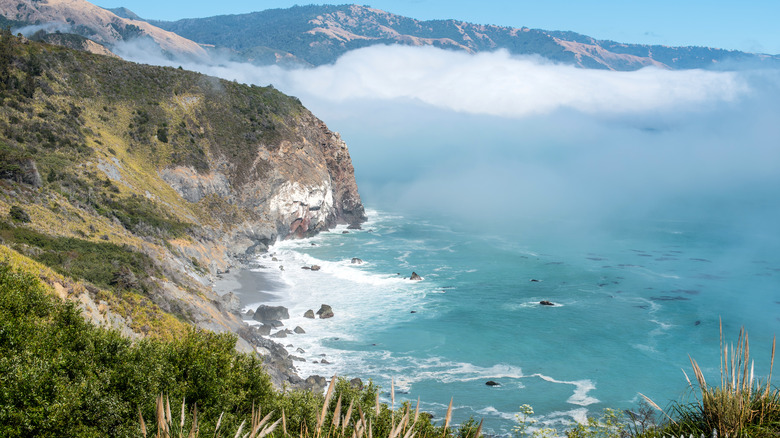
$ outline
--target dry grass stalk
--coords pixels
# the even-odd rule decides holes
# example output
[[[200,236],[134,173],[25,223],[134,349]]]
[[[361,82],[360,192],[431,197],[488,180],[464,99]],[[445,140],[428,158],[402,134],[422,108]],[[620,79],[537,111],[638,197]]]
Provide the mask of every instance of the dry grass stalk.
[[[216,438],[217,436],[217,434],[221,425],[221,422],[223,418],[224,412],[222,412],[218,420],[217,424],[215,428],[214,437]]]
[[[144,419],[143,418],[140,408],[139,408],[138,414],[139,412],[139,419],[141,431],[144,438],[148,437],[147,436],[147,431]]]
[[[326,393],[325,398],[321,412],[317,419],[316,431],[316,435],[320,436],[322,426],[324,422],[325,418],[327,414],[327,409],[329,405],[332,396],[336,380],[335,374],[331,379],[329,386]]]
[[[167,424],[171,426],[172,420],[171,410],[170,407],[170,403],[168,395],[166,395],[165,398],[165,409]]]
[[[749,425],[762,426],[769,412],[777,412],[780,407],[778,403],[779,398],[778,390],[771,391],[771,379],[776,343],[776,339],[773,340],[770,369],[765,388],[754,383],[754,362],[750,360],[750,348],[748,335],[744,328],[740,329],[737,344],[728,345],[725,340],[721,321],[720,328],[720,339],[721,349],[720,368],[721,378],[720,387],[713,388],[707,385],[700,367],[694,359],[690,359],[701,395],[699,406],[703,419],[709,428],[717,430],[721,435],[738,435]]]
[[[183,397],[182,402],[180,418],[180,438],[181,436],[181,432],[184,428],[185,420],[185,403],[186,397]]]
[[[196,438],[199,432],[197,404],[193,405],[192,418],[192,423],[188,437],[189,438]],[[218,422],[217,428],[220,426]],[[222,417],[222,413],[220,419],[220,421]]]
[[[395,409],[395,395],[394,384],[394,380],[395,379],[391,378],[391,405],[393,412]]]
[[[282,409],[282,418],[281,416],[282,422],[282,427],[283,435],[288,435],[288,433],[286,425],[286,417],[285,412],[283,407]]]
[[[253,432],[248,438],[263,438],[267,435],[268,435],[274,431],[281,421],[281,419],[276,420],[273,424],[265,426],[256,436]]]
[[[483,423],[484,419],[481,419],[476,432],[474,438],[478,438],[481,436],[482,432]]]
[[[380,414],[380,410],[379,395],[377,392],[375,399],[375,414],[377,418]]]
[[[246,423],[246,420],[244,420],[239,426],[235,435],[234,438],[238,438],[243,430],[244,427]]]
[[[351,420],[351,418],[353,407],[354,400],[351,400],[345,416],[342,422],[341,432],[342,436],[345,432],[345,430]]]
[[[335,409],[334,410],[332,423],[331,428],[333,430],[337,430],[339,427],[341,421],[341,417],[342,397],[340,393]]]
[[[453,398],[451,398],[445,418],[444,428],[445,432],[445,436],[451,420],[452,411],[453,399]]]

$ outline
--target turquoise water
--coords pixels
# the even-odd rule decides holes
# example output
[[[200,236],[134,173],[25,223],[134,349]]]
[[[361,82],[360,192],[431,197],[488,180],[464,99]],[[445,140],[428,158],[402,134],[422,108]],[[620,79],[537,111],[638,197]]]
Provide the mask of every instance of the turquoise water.
[[[447,217],[422,217],[369,210],[369,220],[360,231],[339,228],[310,239],[277,243],[261,261],[261,270],[278,278],[285,285],[277,302],[291,308],[290,328],[300,325],[307,333],[285,338],[289,350],[307,361],[297,363],[300,374],[336,375],[374,380],[387,392],[394,381],[397,402],[420,399],[422,408],[442,419],[450,398],[454,398],[454,421],[484,417],[487,430],[497,434],[510,432],[519,404],[532,404],[538,421],[559,428],[609,407],[627,409],[637,407],[640,391],[662,406],[687,394],[684,370],[690,375],[689,354],[699,362],[713,382],[718,378],[719,318],[729,341],[735,341],[741,325],[749,329],[757,376],[767,372],[772,335],[780,331],[780,262],[773,237],[755,229],[740,229],[716,222],[674,220],[615,223],[572,238],[548,224],[495,233],[471,228]],[[316,311],[323,302],[333,307],[336,317],[326,320],[312,320],[301,317],[308,308]],[[321,265],[321,271],[300,270],[300,266]],[[421,281],[408,280],[413,271],[425,278]],[[492,388],[484,384],[489,379],[501,384]],[[550,300],[555,306],[539,306],[541,300]],[[352,264],[352,257],[363,259],[363,264]],[[313,363],[324,358],[331,364]],[[746,246],[746,241],[765,243]]]

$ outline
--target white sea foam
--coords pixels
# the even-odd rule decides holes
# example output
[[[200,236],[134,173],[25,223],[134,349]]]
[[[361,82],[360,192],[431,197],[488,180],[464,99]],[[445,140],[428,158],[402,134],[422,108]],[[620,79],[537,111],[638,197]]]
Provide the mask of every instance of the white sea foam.
[[[516,413],[512,412],[513,413],[507,412],[502,412],[498,410],[492,406],[488,406],[484,408],[476,411],[476,413],[485,416],[494,416],[499,417],[506,420],[514,421],[516,418]]]
[[[548,376],[547,376],[538,373],[533,375],[547,381],[553,383],[573,385],[575,388],[574,392],[567,402],[575,405],[586,406],[597,403],[600,401],[594,397],[588,396],[588,392],[597,388],[591,380],[567,381],[560,381]]]

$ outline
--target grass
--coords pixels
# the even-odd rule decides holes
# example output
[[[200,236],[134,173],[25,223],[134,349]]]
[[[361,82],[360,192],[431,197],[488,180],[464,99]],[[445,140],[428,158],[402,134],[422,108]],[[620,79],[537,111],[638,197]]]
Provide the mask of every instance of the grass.
[[[234,437],[262,438],[276,431],[275,437],[324,438],[413,438],[417,437],[444,438],[457,436],[461,438],[479,438],[482,434],[482,421],[475,428],[473,420],[465,423],[456,431],[449,428],[452,411],[452,399],[448,408],[443,428],[431,427],[429,418],[420,414],[418,399],[416,408],[412,412],[411,405],[405,404],[399,411],[387,410],[387,405],[380,404],[376,392],[374,415],[373,419],[364,411],[359,401],[355,404],[355,399],[350,400],[348,407],[344,409],[343,399],[344,393],[336,389],[339,385],[343,385],[345,381],[333,375],[327,390],[320,410],[316,418],[316,423],[312,429],[308,429],[305,424],[291,425],[295,427],[288,429],[289,421],[283,408],[279,413],[270,410],[264,417],[260,406],[252,406],[249,424],[245,419],[237,426]],[[198,437],[201,432],[196,405],[188,409],[184,398],[177,418],[173,418],[169,396],[161,394],[156,398],[155,423],[148,427],[143,415],[139,412],[139,426],[143,437],[166,438]],[[232,431],[221,429],[224,412],[219,417],[213,429],[203,431],[206,436],[232,436]],[[386,420],[388,411],[390,418],[388,427],[381,426],[383,412]],[[340,392],[334,408],[332,401],[336,392]],[[391,386],[391,395],[395,392]]]
[[[771,381],[776,347],[776,337],[772,343],[769,373],[764,382],[754,377],[754,363],[751,359],[748,333],[742,328],[739,333],[737,344],[729,344],[725,341],[721,322],[720,331],[720,381],[718,387],[708,384],[696,359],[690,358],[695,378],[695,384],[686,376],[688,384],[697,396],[696,401],[687,404],[679,403],[673,405],[669,413],[665,413],[668,419],[668,423],[663,431],[670,434],[711,434],[714,430],[719,436],[742,437],[780,437],[780,388],[772,387]],[[660,410],[657,405],[645,397],[654,406]]]

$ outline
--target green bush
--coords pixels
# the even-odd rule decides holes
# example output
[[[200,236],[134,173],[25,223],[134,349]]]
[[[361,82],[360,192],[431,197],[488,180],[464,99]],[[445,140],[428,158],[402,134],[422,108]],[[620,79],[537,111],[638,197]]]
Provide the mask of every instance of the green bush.
[[[377,402],[378,387],[372,384],[360,390],[341,378],[336,381],[330,399],[321,394],[300,390],[275,392],[258,356],[238,353],[235,349],[236,337],[231,334],[217,334],[192,328],[185,336],[169,342],[147,339],[133,343],[116,332],[94,326],[84,321],[73,303],[62,302],[47,294],[36,276],[14,272],[6,263],[0,263],[0,412],[0,436],[141,437],[139,414],[147,420],[148,430],[155,430],[156,400],[160,393],[175,401],[183,400],[188,413],[197,407],[199,428],[203,431],[214,431],[220,421],[220,431],[235,431],[261,407],[263,416],[274,411],[272,422],[285,416],[285,423],[274,436],[313,436],[323,404],[328,408],[320,424],[334,436],[349,437],[362,416],[372,425],[373,436],[388,436],[390,429],[405,419],[417,436],[444,437],[444,430],[433,426],[426,415],[413,422],[414,411],[407,403],[395,412]],[[472,423],[460,436],[466,438],[475,436]],[[348,425],[342,421],[349,414]]]
[[[15,205],[10,208],[9,215],[11,219],[18,222],[27,223],[31,222],[31,219],[28,213],[20,207]]]

